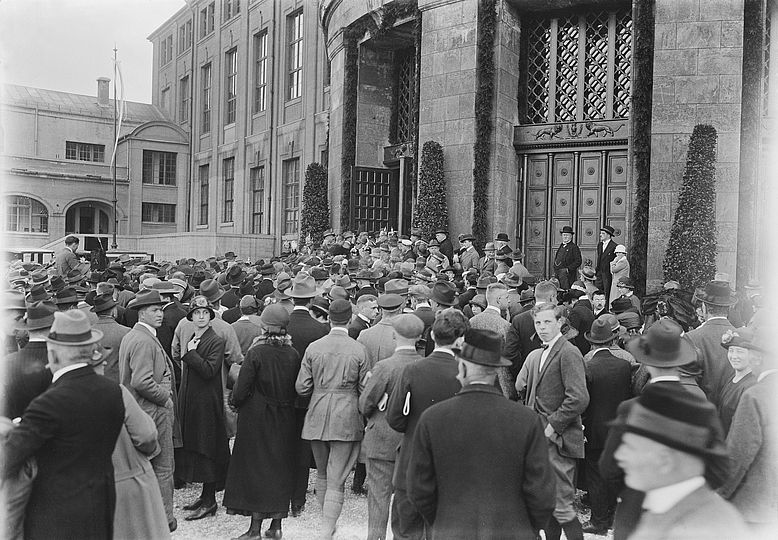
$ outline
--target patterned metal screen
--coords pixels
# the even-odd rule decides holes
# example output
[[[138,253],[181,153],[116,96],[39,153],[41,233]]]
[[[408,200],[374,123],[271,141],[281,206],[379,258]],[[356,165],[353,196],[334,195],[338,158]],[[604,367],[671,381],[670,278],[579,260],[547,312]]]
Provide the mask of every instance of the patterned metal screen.
[[[397,209],[398,195],[397,174],[396,170],[361,167],[354,167],[352,171],[351,206],[352,226],[359,231],[375,231],[384,228],[397,228]]]
[[[415,130],[415,116],[413,113],[413,107],[415,92],[415,75],[416,71],[415,58],[415,49],[409,49],[398,54],[398,60],[397,71],[398,75],[397,84],[397,99],[396,103],[397,111],[397,128],[396,139],[399,143],[412,141]]]
[[[526,108],[522,121],[527,124],[621,118],[629,117],[633,26],[629,9],[618,11],[599,11],[560,17],[545,17],[526,20],[523,25],[523,33],[526,39],[526,53],[523,64],[528,77],[525,90]]]
[[[770,53],[771,31],[772,5],[768,4],[765,15],[765,26],[763,46],[763,70],[762,93],[762,113],[765,117],[769,116],[769,89],[770,67]]]

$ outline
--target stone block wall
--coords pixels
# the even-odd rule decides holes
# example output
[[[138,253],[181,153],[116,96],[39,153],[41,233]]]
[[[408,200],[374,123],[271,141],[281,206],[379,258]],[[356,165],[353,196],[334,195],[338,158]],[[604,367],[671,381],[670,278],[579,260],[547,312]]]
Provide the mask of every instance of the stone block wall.
[[[383,168],[383,147],[388,145],[389,128],[391,121],[393,93],[395,84],[394,77],[394,56],[391,50],[374,48],[364,43],[360,48],[358,68],[359,80],[357,94],[357,112],[356,165]]]
[[[743,0],[656,0],[656,11],[651,156],[651,188],[649,218],[649,245],[647,267],[647,289],[651,291],[663,283],[662,265],[681,186],[690,134],[696,124],[712,124],[718,132],[718,146],[716,168],[718,272],[728,272],[734,282],[736,264],[738,191],[743,44]]]

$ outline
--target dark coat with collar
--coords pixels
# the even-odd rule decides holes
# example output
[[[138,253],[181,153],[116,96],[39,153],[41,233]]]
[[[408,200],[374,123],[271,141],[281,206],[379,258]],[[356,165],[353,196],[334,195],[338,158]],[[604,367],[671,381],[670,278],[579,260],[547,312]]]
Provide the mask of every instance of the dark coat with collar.
[[[597,247],[597,260],[595,269],[596,275],[596,279],[595,283],[598,288],[606,293],[606,303],[610,301],[609,294],[611,288],[612,276],[610,269],[610,264],[615,258],[615,250],[617,243],[611,238],[606,249],[603,251],[603,242],[598,242]]]
[[[591,303],[587,300],[578,300],[570,310],[568,317],[570,325],[578,331],[578,335],[571,342],[581,351],[582,355],[586,355],[591,349],[591,345],[585,337],[585,333],[589,332],[594,319],[594,315],[592,310]]]
[[[542,343],[535,330],[533,317],[530,311],[528,310],[519,313],[512,318],[511,328],[506,335],[504,355],[508,360],[512,362],[511,372],[515,379],[521,369],[527,357],[532,351],[541,347]]]
[[[410,460],[406,476],[408,496],[431,527],[430,540],[449,539],[504,538],[534,540],[552,513],[555,502],[553,471],[548,460],[548,452],[542,425],[538,416],[519,404],[506,399],[491,385],[468,385],[453,397],[429,408],[421,416],[413,440]]]
[[[582,257],[579,247],[572,241],[567,244],[560,244],[555,255],[554,264],[553,262],[555,276],[559,279],[561,288],[567,290],[572,284],[578,277],[577,272],[582,262]]]
[[[232,287],[220,298],[220,304],[225,307],[229,309],[238,306],[240,301],[239,293],[239,289]]]
[[[453,245],[448,235],[440,244],[439,248],[441,253],[445,255],[448,259],[449,263],[453,263],[453,258],[454,252]]]
[[[608,432],[608,423],[616,417],[616,412],[620,403],[631,398],[631,367],[628,361],[615,356],[607,350],[598,350],[589,361],[585,363],[586,383],[589,396],[589,404],[582,415],[582,420],[585,427],[586,450],[598,450],[604,448]]]
[[[51,385],[52,373],[47,367],[48,361],[46,342],[31,341],[24,348],[5,357],[2,386],[3,402],[3,415],[11,419],[22,416],[25,410],[32,400],[44,392]]]
[[[735,372],[728,360],[727,349],[721,346],[721,337],[729,330],[734,330],[732,324],[725,318],[716,318],[707,321],[697,328],[686,333],[684,337],[690,341],[698,351],[697,358],[697,365],[701,372],[697,377],[697,381],[700,387],[711,402],[718,405],[721,389],[725,381],[734,377]]]
[[[27,458],[36,456],[38,470],[25,514],[25,539],[47,539],[53,538],[108,539],[112,537],[114,509],[116,501],[112,455],[120,431],[124,422],[124,405],[121,390],[117,384],[95,373],[91,367],[85,366],[64,374],[43,393],[32,401],[23,415],[21,423],[10,432],[3,448],[2,479],[17,473]]]
[[[290,319],[287,328],[287,332],[292,338],[292,345],[297,351],[302,359],[310,343],[323,337],[329,333],[329,326],[318,321],[313,318],[308,311],[300,309],[295,309],[290,314]],[[311,397],[304,397],[297,395],[295,403],[296,408],[306,409]]]
[[[402,371],[398,381],[389,398],[386,411],[386,419],[391,428],[403,434],[393,480],[394,489],[406,489],[406,481],[405,474],[408,464],[412,438],[421,414],[429,407],[453,396],[460,390],[461,385],[457,379],[457,363],[453,355],[437,350],[425,358],[407,366]],[[405,407],[407,401],[409,407]]]
[[[583,358],[579,350],[561,335],[553,344],[540,372],[538,369],[543,349],[537,349],[531,352],[517,377],[516,386],[520,401],[541,415],[544,426],[551,424],[554,430],[551,439],[558,447],[561,455],[572,458],[584,458],[584,439],[581,418],[589,403]]]
[[[361,317],[355,316],[352,320],[348,327],[348,331],[349,335],[352,339],[357,339],[362,331],[370,328],[370,324]]]

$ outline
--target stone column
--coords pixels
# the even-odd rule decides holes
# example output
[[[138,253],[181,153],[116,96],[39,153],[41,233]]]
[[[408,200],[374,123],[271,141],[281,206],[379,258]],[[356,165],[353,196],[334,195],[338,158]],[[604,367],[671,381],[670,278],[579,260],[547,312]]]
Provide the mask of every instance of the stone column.
[[[331,65],[330,107],[329,128],[329,150],[328,179],[329,201],[331,216],[331,223],[335,228],[339,228],[342,212],[348,212],[348,208],[343,206],[349,201],[342,201],[342,175],[341,164],[343,119],[345,60],[345,51],[342,31],[328,42],[328,52]]]

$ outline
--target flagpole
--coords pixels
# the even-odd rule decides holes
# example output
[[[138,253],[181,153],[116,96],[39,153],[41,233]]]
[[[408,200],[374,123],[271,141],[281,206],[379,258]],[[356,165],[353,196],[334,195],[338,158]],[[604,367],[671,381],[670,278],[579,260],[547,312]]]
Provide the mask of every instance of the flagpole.
[[[118,247],[117,242],[117,229],[118,225],[117,212],[117,186],[116,163],[117,124],[117,49],[115,44],[114,50],[114,115],[113,119],[114,123],[114,152],[112,178],[113,180],[113,219],[114,223],[111,248],[115,250]]]

